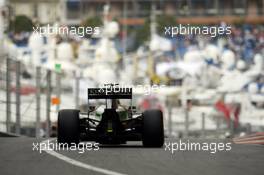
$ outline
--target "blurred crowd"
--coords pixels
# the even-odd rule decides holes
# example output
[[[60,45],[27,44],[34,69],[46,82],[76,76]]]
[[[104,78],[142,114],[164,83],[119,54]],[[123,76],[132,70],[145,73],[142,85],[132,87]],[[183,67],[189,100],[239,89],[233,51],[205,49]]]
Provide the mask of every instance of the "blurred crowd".
[[[214,37],[197,35],[180,35],[173,39],[173,41],[175,48],[175,52],[179,58],[183,58],[185,53],[190,50],[194,48],[202,49],[207,44],[222,45],[222,49],[228,49],[232,50],[235,54],[237,59],[241,59],[248,63],[252,63],[255,54],[258,53],[264,55],[264,25],[253,25],[245,24],[241,26],[232,26],[232,34],[227,36],[228,35]]]
[[[187,51],[194,49],[203,49],[208,44],[212,44],[216,45],[220,47],[221,51],[228,49],[233,51],[237,59],[241,59],[248,63],[252,63],[255,54],[258,53],[264,56],[264,25],[253,25],[246,24],[238,26],[232,26],[232,31],[231,35],[224,35],[213,37],[208,36],[204,35],[178,35],[174,38],[170,38],[173,46],[173,51],[169,52],[169,56],[173,58],[182,59]],[[20,33],[10,33],[9,38],[19,47],[23,47],[28,45],[28,39],[31,33],[27,32],[22,32]],[[118,36],[115,40],[116,46],[120,45],[122,42],[122,37]],[[80,38],[77,39],[80,40]]]

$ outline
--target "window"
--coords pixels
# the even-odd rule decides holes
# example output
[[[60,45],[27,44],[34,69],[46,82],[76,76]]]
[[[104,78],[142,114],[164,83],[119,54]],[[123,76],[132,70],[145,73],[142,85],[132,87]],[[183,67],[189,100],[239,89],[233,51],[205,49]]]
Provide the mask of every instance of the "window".
[[[245,15],[246,13],[246,7],[247,5],[246,0],[234,0],[233,3],[233,13],[239,15]]]
[[[220,0],[208,0],[206,1],[207,7],[207,14],[210,15],[217,15],[218,13],[218,11],[219,7],[218,9],[219,1]]]
[[[70,19],[75,19],[80,17],[80,1],[76,0],[68,0],[66,6],[67,4],[67,17]]]

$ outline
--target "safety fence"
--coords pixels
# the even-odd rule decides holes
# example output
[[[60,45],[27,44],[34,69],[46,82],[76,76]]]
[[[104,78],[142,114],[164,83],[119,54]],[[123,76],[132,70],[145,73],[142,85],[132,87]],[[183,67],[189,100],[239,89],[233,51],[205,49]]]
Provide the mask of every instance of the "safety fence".
[[[81,78],[81,73],[76,72],[76,70],[64,70],[63,65],[57,64],[53,65],[53,69],[49,69],[43,66],[37,66],[4,56],[5,57],[0,57],[0,131],[5,132],[36,137],[47,137],[56,135],[57,118],[57,114],[60,109],[84,109],[86,101],[85,102],[86,91],[81,89],[83,87],[88,87],[86,80]],[[228,130],[223,118],[217,117],[214,118],[198,114],[193,110],[188,110],[177,105],[175,105],[175,97],[171,97],[164,104],[164,120],[166,135],[171,136],[185,137],[194,136],[202,136],[204,137],[209,135],[220,136]]]
[[[54,65],[54,69],[51,70],[46,68],[29,64],[24,64],[20,61],[15,59],[7,58],[7,56],[2,56],[0,59],[0,131],[5,132],[39,137],[55,135],[56,129],[57,112],[58,112],[60,108],[79,108],[79,96],[78,91],[73,88],[78,88],[78,81],[79,79],[74,71],[63,71],[60,65]]]

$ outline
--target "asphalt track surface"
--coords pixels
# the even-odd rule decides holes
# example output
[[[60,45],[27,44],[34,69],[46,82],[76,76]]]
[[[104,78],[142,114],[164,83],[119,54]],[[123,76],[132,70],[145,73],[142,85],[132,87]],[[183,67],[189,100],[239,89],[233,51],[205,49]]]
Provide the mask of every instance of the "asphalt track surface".
[[[147,175],[204,175],[264,175],[264,146],[258,145],[240,145],[232,144],[232,151],[220,152],[213,154],[203,151],[178,151],[173,154],[163,148],[143,148],[140,142],[130,142],[129,145],[119,146],[106,146],[100,147],[99,151],[87,151],[81,154],[76,151],[61,151],[55,152],[55,156],[51,154],[46,152],[40,153],[33,150],[32,142],[41,142],[44,140],[37,140],[33,138],[20,137],[16,138],[8,138],[0,137],[0,175],[75,175],[90,174],[116,174]],[[215,142],[215,140],[203,140],[205,142]],[[179,140],[165,140],[167,141],[177,142]],[[201,140],[190,140],[196,142]],[[101,173],[100,170],[107,170]],[[67,158],[68,162],[63,159]],[[61,156],[61,159],[56,156]]]

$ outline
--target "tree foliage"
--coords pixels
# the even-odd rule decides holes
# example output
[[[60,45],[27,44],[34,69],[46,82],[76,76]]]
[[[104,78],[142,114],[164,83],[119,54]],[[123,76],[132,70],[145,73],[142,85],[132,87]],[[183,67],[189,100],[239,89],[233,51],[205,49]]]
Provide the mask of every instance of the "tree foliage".
[[[17,15],[13,21],[12,20],[10,26],[10,30],[16,33],[25,32],[29,32],[33,30],[33,27],[34,25],[31,19],[28,17],[24,15],[18,15],[18,17]]]
[[[87,26],[92,27],[94,27],[92,28],[96,27],[104,25],[103,24],[103,22],[101,18],[97,16],[96,17],[88,18],[84,20],[81,24],[81,26],[85,27],[89,27]]]
[[[162,36],[164,35],[165,29],[163,28],[170,26],[175,26],[176,24],[176,18],[174,16],[164,15],[158,15],[156,19],[157,25],[157,29],[156,29],[158,34]],[[138,46],[144,43],[144,41],[146,41],[150,39],[150,20],[148,17],[145,21],[144,25],[139,27],[136,31],[136,45]]]

